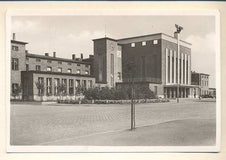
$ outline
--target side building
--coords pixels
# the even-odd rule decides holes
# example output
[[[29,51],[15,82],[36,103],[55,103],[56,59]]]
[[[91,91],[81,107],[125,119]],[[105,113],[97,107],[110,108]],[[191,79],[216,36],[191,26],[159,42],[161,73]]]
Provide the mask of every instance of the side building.
[[[92,75],[91,67],[92,63],[88,61],[83,61],[83,57],[81,54],[81,58],[76,58],[74,53],[72,56],[72,59],[68,59],[56,57],[55,51],[51,57],[47,52],[45,55],[31,54],[26,51],[26,42],[16,41],[14,37],[14,40],[11,40],[11,99],[15,98],[15,94],[19,87],[22,91],[22,96],[18,96],[24,100],[39,100],[43,97],[43,100],[56,100],[61,93],[59,92],[59,88],[62,83],[65,87],[63,94],[69,96],[74,96],[78,92],[78,88],[87,88],[92,87],[95,83],[95,79]],[[43,85],[43,88],[37,87],[37,83]]]
[[[193,72],[191,73],[192,75],[191,80],[193,85],[197,85],[198,87],[198,89],[195,94],[198,96],[210,95],[209,94],[209,76],[208,74]]]

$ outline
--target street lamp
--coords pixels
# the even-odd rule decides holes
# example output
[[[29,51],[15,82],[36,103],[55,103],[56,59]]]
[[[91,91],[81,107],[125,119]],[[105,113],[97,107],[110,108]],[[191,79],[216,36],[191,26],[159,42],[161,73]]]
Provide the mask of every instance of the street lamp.
[[[128,73],[131,77],[131,130],[135,129],[135,104],[134,99],[135,95],[134,80],[135,64],[133,60],[130,60],[129,63],[126,64],[126,67],[128,71],[127,75]]]
[[[175,23],[176,30],[177,31],[173,33],[176,35],[177,39],[177,50],[178,56],[180,54],[179,39],[179,35],[180,33],[183,29],[183,27],[176,24]],[[177,81],[177,103],[179,103],[179,56],[178,58],[178,62],[177,63],[178,67],[177,68],[177,74],[178,72],[177,76],[178,74]]]

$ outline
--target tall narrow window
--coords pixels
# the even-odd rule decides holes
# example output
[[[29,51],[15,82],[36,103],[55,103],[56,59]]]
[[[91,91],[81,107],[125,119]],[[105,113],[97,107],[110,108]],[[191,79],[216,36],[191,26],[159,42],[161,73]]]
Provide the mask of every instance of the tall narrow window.
[[[183,60],[183,83],[185,83],[185,60]]]
[[[44,94],[44,78],[42,77],[38,77],[38,82],[40,86],[39,88],[38,86],[38,95],[40,96]]]
[[[111,76],[111,86],[114,86],[114,54],[111,54],[111,58],[110,61],[111,65],[110,69],[112,70],[110,70]]]
[[[55,96],[59,95],[59,91],[60,79],[59,78],[55,78],[54,81],[54,95],[57,95]]]
[[[174,70],[174,62],[175,64],[174,60],[174,56],[172,56],[172,83],[174,83],[174,73],[175,75]]]
[[[47,88],[46,86],[46,92],[47,96],[53,95],[52,94],[52,78],[47,78],[46,80],[46,84]]]
[[[74,95],[74,80],[73,79],[69,79],[69,93],[70,95]]]
[[[66,86],[65,87],[65,90],[63,90],[63,94],[67,94],[67,79],[62,79],[62,85]]]
[[[82,86],[83,88],[87,88],[87,85],[86,80],[82,80]]]
[[[170,83],[170,64],[171,66],[170,61],[170,56],[168,56],[168,80]]]
[[[11,69],[14,70],[19,70],[19,62],[18,58],[12,58],[11,65]]]

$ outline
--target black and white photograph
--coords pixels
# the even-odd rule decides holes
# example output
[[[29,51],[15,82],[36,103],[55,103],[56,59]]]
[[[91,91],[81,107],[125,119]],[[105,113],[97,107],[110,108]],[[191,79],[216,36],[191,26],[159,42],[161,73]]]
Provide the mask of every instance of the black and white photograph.
[[[220,82],[219,13],[215,11],[185,12],[149,12],[140,14],[131,12],[121,13],[82,13],[78,14],[8,14],[7,22],[8,71],[8,98],[9,104],[7,117],[8,133],[8,151],[19,152],[40,152],[69,152],[150,152],[154,151],[175,152],[198,152],[202,151],[213,152],[219,151],[220,137]]]

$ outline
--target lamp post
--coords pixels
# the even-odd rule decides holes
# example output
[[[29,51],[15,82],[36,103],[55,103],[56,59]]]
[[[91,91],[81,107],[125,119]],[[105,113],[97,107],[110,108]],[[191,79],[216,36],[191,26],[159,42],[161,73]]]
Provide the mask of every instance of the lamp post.
[[[183,29],[183,27],[176,24],[175,23],[176,31],[174,33],[177,38],[177,50],[178,56],[180,54],[179,39],[179,35],[180,33]],[[179,61],[179,57],[177,58],[178,60],[177,64],[178,68],[177,66],[177,74],[178,72],[177,76],[178,74],[177,81],[177,103],[179,103],[179,83],[180,85],[179,79],[180,81],[179,74],[179,70],[180,72],[179,67],[179,63],[180,65]]]
[[[130,74],[131,78],[131,130],[135,129],[135,104],[134,99],[135,95],[134,80],[135,65],[134,61],[129,61],[129,63],[127,63],[127,65],[128,73],[126,74]]]

